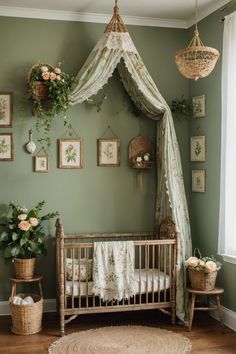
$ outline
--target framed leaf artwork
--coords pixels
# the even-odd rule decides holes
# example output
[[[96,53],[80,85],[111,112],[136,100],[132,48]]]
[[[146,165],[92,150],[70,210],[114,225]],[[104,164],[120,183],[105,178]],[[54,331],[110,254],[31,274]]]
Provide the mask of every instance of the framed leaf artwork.
[[[13,134],[11,133],[0,133],[0,161],[12,161],[13,159]]]
[[[206,113],[206,96],[204,95],[200,95],[202,96],[197,96],[192,98],[193,112],[193,117],[196,118],[201,118],[205,117]]]
[[[191,162],[205,162],[206,160],[206,149],[205,140],[205,136],[193,136],[195,137],[191,137],[190,146],[191,146],[190,151],[191,158]]]
[[[0,128],[11,127],[12,127],[12,116],[13,104],[12,93],[6,92],[0,92]]]
[[[206,190],[206,171],[204,170],[192,170],[192,192],[197,192],[204,193]]]
[[[59,155],[58,167],[62,169],[80,169],[83,167],[82,150],[82,140],[79,138],[61,138],[63,139],[59,139],[58,143]]]
[[[120,164],[120,139],[98,139],[98,166],[105,167],[119,166]]]
[[[44,155],[46,156],[35,156],[34,161],[34,171],[37,172],[45,173],[49,171],[49,167],[48,156]]]

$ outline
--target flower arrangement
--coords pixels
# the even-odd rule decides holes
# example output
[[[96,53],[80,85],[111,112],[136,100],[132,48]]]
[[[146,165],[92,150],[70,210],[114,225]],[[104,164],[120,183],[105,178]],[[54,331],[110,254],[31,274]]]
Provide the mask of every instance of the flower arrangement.
[[[204,257],[200,258],[194,257],[190,257],[185,263],[186,267],[188,268],[192,268],[199,271],[203,271],[207,273],[215,272],[216,271],[220,270],[221,266],[221,264],[217,261],[215,260],[213,256],[209,257]]]
[[[36,131],[41,132],[41,136],[38,140],[46,149],[50,147],[51,143],[49,135],[50,129],[51,131],[53,117],[58,116],[62,116],[64,119],[64,125],[68,127],[70,126],[66,114],[66,112],[70,106],[69,97],[72,87],[76,82],[74,75],[65,73],[61,68],[61,63],[55,68],[49,64],[41,63],[33,66],[30,70],[28,76],[29,92],[29,96],[32,100],[33,104],[33,114],[38,118],[36,124]]]
[[[192,288],[196,290],[206,291],[214,289],[217,275],[217,273],[221,268],[221,263],[215,260],[214,256],[206,257],[202,257],[201,253],[200,253],[199,249],[194,249],[194,256],[187,259],[185,263],[186,268],[187,268],[190,281]],[[197,251],[199,255],[199,258],[195,255]]]
[[[193,106],[192,102],[184,97],[184,95],[183,95],[179,98],[175,98],[173,101],[172,99],[171,108],[172,113],[177,117],[175,118],[180,118],[182,115],[186,119],[192,116],[193,114]]]
[[[69,95],[71,91],[72,87],[76,82],[75,78],[72,74],[68,74],[62,71],[60,65],[54,69],[51,65],[42,64],[38,64],[33,66],[30,72],[29,77],[29,81],[30,95],[33,101],[34,107],[34,114],[39,117],[46,115],[52,117],[56,116],[62,113],[65,113],[69,106]],[[44,85],[45,88],[43,93],[38,89],[39,85],[39,82]]]
[[[10,215],[7,219],[7,223],[4,228],[4,231],[0,235],[0,248],[3,253],[3,257],[8,261],[14,258],[28,259],[36,256],[37,255],[46,255],[46,249],[43,241],[45,234],[42,229],[42,223],[45,221],[55,217],[60,214],[57,212],[53,213],[49,213],[43,216],[39,215],[45,203],[46,202],[42,201],[37,204],[34,208],[28,211],[26,207],[22,206],[16,205],[11,201],[9,205],[11,209]]]

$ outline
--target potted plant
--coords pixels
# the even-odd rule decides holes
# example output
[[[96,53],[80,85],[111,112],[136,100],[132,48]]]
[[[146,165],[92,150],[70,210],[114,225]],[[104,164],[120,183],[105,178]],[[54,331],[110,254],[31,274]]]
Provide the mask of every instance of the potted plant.
[[[200,253],[199,249],[194,249],[194,256],[188,259],[185,263],[187,270],[192,289],[196,290],[207,291],[213,290],[215,288],[215,284],[218,271],[221,269],[221,263],[215,260],[214,256],[206,257],[202,257],[201,253]],[[195,256],[198,251],[199,257]]]
[[[10,215],[7,219],[7,222],[4,227],[4,231],[0,235],[0,248],[6,261],[13,260],[16,273],[16,278],[25,279],[30,279],[34,276],[35,261],[35,257],[39,255],[46,255],[47,252],[44,243],[45,232],[43,232],[42,225],[43,222],[57,216],[59,212],[49,213],[43,216],[39,215],[45,203],[43,200],[37,204],[34,208],[28,211],[27,208],[16,205],[12,202],[9,205],[11,209]]]
[[[33,66],[28,73],[29,96],[33,103],[33,114],[37,117],[36,128],[38,131],[42,130],[43,136],[38,140],[42,143],[46,143],[48,148],[50,145],[50,139],[48,135],[51,129],[52,121],[53,117],[58,116],[64,116],[66,126],[68,124],[66,116],[66,112],[70,106],[69,97],[72,87],[76,82],[74,75],[65,73],[61,68],[61,64],[54,68],[53,66],[47,63],[40,63]]]

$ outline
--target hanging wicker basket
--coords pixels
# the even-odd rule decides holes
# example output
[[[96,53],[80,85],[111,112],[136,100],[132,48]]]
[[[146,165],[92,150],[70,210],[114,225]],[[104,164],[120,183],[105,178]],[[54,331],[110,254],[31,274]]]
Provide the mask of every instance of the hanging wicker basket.
[[[23,335],[29,335],[37,333],[42,330],[42,322],[43,304],[43,300],[42,296],[35,294],[17,294],[18,297],[24,298],[27,296],[31,296],[35,302],[32,304],[23,305],[21,304],[13,304],[13,298],[11,298],[9,304],[10,304],[12,320],[12,326],[11,331],[16,334]]]
[[[40,63],[33,65],[28,72],[28,84],[31,90],[33,89],[34,91],[34,95],[41,100],[47,100],[49,91],[48,90],[48,86],[43,82],[45,81],[40,81],[34,80],[33,75],[34,70],[36,70],[42,67],[43,66],[45,66],[53,70],[54,70],[54,67],[51,65],[47,63]]]
[[[195,290],[206,291],[210,291],[214,289],[215,287],[216,280],[218,271],[208,272],[202,271],[204,270],[199,270],[192,268],[188,268],[188,274],[191,286],[191,288]]]
[[[139,135],[131,140],[129,144],[129,148],[128,152],[129,162],[130,167],[136,169],[149,169],[153,167],[154,161],[154,148],[152,142],[147,138],[141,135]],[[148,162],[143,159],[143,158],[145,154],[147,154],[148,153],[150,157]],[[142,161],[137,161],[137,157],[142,157]]]
[[[28,280],[33,278],[35,269],[36,262],[36,258],[24,259],[19,259],[15,258],[13,261],[14,266],[15,270],[15,275],[17,279],[21,279]]]

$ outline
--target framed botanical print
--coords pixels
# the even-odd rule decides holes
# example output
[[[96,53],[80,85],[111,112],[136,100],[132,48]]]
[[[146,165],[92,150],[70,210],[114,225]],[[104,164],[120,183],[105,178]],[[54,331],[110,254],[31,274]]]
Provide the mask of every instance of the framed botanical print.
[[[192,138],[191,136],[190,146],[191,146],[190,150],[191,158],[191,162],[205,162],[206,160],[206,151],[205,140],[205,136],[193,136]]]
[[[0,161],[9,161],[13,160],[13,134],[11,133],[0,133]]]
[[[34,171],[37,172],[45,173],[49,171],[49,165],[48,156],[46,155],[44,156],[35,156],[34,159]]]
[[[80,169],[83,167],[82,150],[82,140],[79,138],[62,138],[64,139],[59,139],[58,143],[59,153],[59,160],[58,162],[59,168],[66,169]]]
[[[120,164],[120,139],[106,139],[100,138],[102,139],[98,139],[98,166],[105,167],[119,166]]]
[[[206,190],[206,171],[204,170],[192,170],[192,192],[197,192],[204,193]]]
[[[202,96],[197,96],[192,98],[193,112],[193,117],[196,118],[200,118],[205,117],[206,111],[206,96],[204,95],[200,95]]]
[[[4,92],[0,92],[0,128],[8,127],[12,127],[12,112],[13,108],[12,97],[12,93]]]

